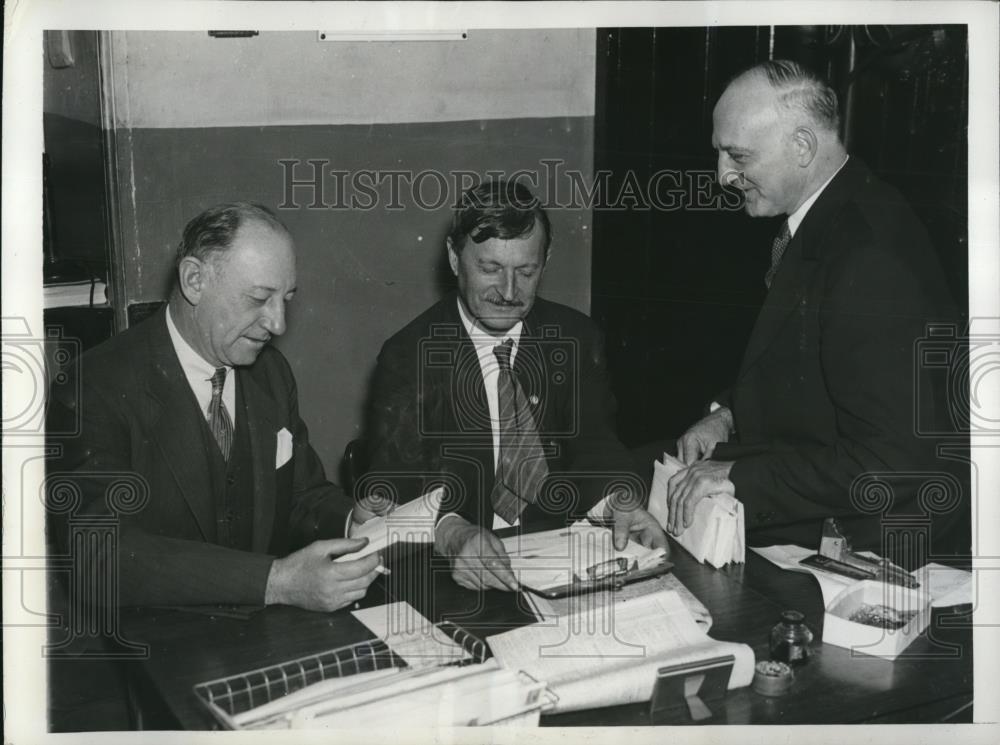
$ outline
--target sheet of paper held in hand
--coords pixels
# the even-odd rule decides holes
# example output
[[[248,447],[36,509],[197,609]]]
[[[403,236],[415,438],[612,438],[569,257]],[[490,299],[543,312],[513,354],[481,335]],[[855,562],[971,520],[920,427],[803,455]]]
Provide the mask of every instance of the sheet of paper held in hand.
[[[377,516],[354,528],[351,534],[352,538],[369,538],[369,543],[359,551],[339,556],[333,561],[347,561],[359,559],[372,553],[386,549],[390,545],[398,542],[411,543],[433,543],[435,523],[443,496],[443,488],[438,488],[396,508],[385,516]]]
[[[574,579],[585,580],[589,579],[587,570],[618,558],[624,558],[630,568],[640,571],[661,564],[666,555],[664,549],[650,549],[630,540],[621,552],[614,548],[612,531],[607,527],[594,526],[585,521],[579,521],[566,528],[512,536],[501,540],[510,559],[512,571],[522,585],[538,589],[548,589],[573,583]]]
[[[519,669],[548,684],[559,698],[555,710],[564,711],[645,701],[650,698],[658,669],[665,666],[709,659],[731,653],[736,661],[727,687],[731,689],[749,685],[753,676],[755,660],[753,650],[747,645],[713,640],[701,630],[677,593],[672,591],[663,591],[560,618],[554,623],[534,624],[487,638],[495,657],[505,669]]]

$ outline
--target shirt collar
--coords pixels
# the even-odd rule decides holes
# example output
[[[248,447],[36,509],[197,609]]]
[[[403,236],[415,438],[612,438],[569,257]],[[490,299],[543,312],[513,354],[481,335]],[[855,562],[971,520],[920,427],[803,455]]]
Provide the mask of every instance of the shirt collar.
[[[790,235],[794,237],[796,231],[806,215],[808,211],[820,195],[833,179],[842,169],[849,159],[846,156],[845,159],[833,174],[787,218]]]
[[[458,309],[463,324],[470,338],[478,351],[487,347],[491,350],[508,339],[512,339],[514,344],[511,361],[513,363],[513,355],[516,351],[523,326],[523,321],[519,321],[502,337],[493,336],[479,327],[468,314],[460,297],[456,297]]]
[[[166,311],[166,321],[168,332],[185,375],[190,380],[210,380],[214,374],[215,368],[210,364],[190,346],[180,333],[172,319],[169,304]],[[227,366],[227,377],[232,368]]]

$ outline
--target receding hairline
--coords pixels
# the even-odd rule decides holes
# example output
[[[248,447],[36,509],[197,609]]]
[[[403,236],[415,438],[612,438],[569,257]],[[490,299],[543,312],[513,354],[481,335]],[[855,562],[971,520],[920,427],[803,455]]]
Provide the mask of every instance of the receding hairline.
[[[782,80],[776,79],[776,73],[768,68],[769,62],[756,65],[734,76],[725,89],[723,96],[737,86],[746,87],[757,83],[760,90],[769,92],[769,99],[754,99],[760,102],[755,114],[772,107],[780,121],[796,126],[811,125],[821,130],[837,133],[839,126],[839,115],[836,94],[828,84],[814,73],[798,64],[785,61],[776,61],[775,65],[793,68],[791,74],[797,76]],[[823,103],[828,103],[832,113],[820,110],[824,98]],[[788,75],[788,69],[782,70]]]

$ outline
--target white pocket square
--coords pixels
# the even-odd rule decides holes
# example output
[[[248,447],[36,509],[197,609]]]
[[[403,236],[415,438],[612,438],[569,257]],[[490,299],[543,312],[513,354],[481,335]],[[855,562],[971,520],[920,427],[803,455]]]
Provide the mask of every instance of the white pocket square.
[[[291,459],[293,452],[293,439],[292,435],[285,427],[277,432],[277,439],[275,469],[280,468]]]

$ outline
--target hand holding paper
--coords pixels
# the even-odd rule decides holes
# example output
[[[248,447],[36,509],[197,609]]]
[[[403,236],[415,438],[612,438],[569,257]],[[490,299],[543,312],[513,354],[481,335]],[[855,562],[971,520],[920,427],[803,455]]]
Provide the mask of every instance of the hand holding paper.
[[[649,511],[665,529],[673,523],[681,525],[676,540],[697,559],[719,568],[730,562],[743,563],[745,558],[744,526],[745,522],[743,505],[731,494],[721,491],[703,496],[694,505],[690,526],[685,528],[677,515],[672,516],[668,496],[671,483],[677,483],[674,479],[683,472],[699,466],[685,467],[683,463],[665,452],[662,463],[654,461],[654,474],[649,503]]]
[[[352,539],[368,538],[368,544],[358,551],[337,557],[334,562],[351,561],[385,549],[390,545],[397,542],[420,543],[433,543],[435,522],[443,495],[443,488],[438,488],[401,506],[384,516],[376,516],[353,528],[351,535]]]

